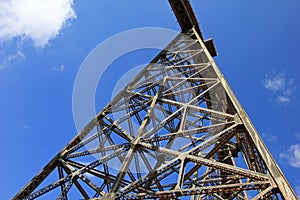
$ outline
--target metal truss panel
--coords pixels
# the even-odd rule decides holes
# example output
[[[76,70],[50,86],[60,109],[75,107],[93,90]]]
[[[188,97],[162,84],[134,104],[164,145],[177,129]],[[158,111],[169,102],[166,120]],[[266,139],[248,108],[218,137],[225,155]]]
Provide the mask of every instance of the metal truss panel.
[[[227,199],[245,200],[250,199],[298,199],[257,132],[246,113],[238,101],[213,59],[217,54],[212,40],[204,41],[197,21],[188,0],[168,0],[183,31],[139,74],[73,139],[15,196],[12,200],[35,199],[143,199],[216,199],[220,200]]]
[[[298,199],[267,149],[215,63],[202,40],[195,29],[191,29],[184,34],[180,34],[131,82],[36,176],[12,199],[34,199],[41,198],[72,199],[74,196],[79,199],[177,199],[183,196],[189,196],[193,199]],[[52,174],[58,174],[52,178],[48,178]]]

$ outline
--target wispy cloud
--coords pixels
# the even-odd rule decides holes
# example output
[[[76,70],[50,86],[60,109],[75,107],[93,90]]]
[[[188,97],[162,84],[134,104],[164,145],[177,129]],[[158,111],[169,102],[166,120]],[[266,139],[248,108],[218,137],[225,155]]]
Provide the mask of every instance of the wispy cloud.
[[[283,159],[287,160],[287,161],[291,166],[296,168],[300,168],[300,143],[296,144],[294,144],[289,147],[287,151],[280,153],[280,155],[279,155],[281,159]]]
[[[295,191],[297,196],[300,198],[300,186],[295,186]]]
[[[60,72],[64,72],[65,71],[65,67],[62,63],[61,65],[57,67],[51,68],[51,70]]]
[[[282,91],[284,89],[285,83],[285,78],[281,75],[282,76],[268,77],[267,75],[263,82],[265,88],[268,90],[274,91],[274,92],[278,91]]]
[[[24,127],[22,128],[26,129],[31,127],[30,126],[26,124],[22,126]]]
[[[0,70],[2,67],[2,69],[7,67],[11,62],[16,61],[24,60],[26,57],[24,53],[20,50],[17,50],[17,52],[13,54],[10,54],[6,56],[4,55],[0,57],[3,57],[3,59],[0,64]]]
[[[10,40],[16,37],[20,37],[22,39],[31,39],[34,43],[36,47],[43,47],[48,44],[49,40],[54,39],[59,33],[65,24],[71,19],[75,18],[76,15],[73,9],[73,0],[8,0],[0,1],[0,42],[3,41]]]
[[[296,139],[300,140],[300,132],[299,132],[295,134]]]
[[[281,72],[277,73],[273,73],[270,75],[266,75],[262,82],[263,85],[265,89],[272,92],[276,94],[276,101],[280,103],[285,104],[290,103],[292,99],[292,95],[296,87],[294,79],[290,78],[288,78],[284,72]]]
[[[264,141],[269,142],[276,142],[278,138],[276,135],[269,133],[262,133],[262,139],[263,137]]]
[[[278,95],[277,100],[282,103],[287,103],[291,102],[291,99],[289,97],[285,96],[279,96]]]

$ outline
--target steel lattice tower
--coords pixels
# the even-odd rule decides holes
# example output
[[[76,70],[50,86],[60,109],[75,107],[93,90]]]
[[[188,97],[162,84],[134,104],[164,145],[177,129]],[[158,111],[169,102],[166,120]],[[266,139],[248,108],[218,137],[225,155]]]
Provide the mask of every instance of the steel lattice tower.
[[[204,41],[198,24],[188,0],[169,0],[173,10],[182,29],[181,33],[133,80],[67,145],[12,199],[54,199],[193,199],[287,199],[292,200],[297,198],[294,192],[264,144],[262,140],[222,74],[212,58],[216,53],[212,40]],[[85,146],[94,143],[95,148],[86,150]]]

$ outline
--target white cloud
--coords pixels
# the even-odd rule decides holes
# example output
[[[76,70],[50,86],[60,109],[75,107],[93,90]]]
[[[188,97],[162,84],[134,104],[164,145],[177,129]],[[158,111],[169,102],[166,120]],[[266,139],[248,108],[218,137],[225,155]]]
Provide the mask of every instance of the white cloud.
[[[295,134],[296,139],[300,140],[300,132],[299,132]]]
[[[300,197],[300,186],[296,186],[295,189],[296,194],[298,197],[299,199]]]
[[[271,78],[266,77],[266,79],[264,79],[263,83],[264,87],[268,90],[275,91],[282,91],[284,89],[285,85],[285,78],[280,76],[276,76],[274,77],[269,77]]]
[[[289,103],[291,101],[290,98],[289,98],[285,96],[278,96],[277,99],[280,103]]]
[[[262,82],[265,89],[271,91],[277,95],[276,101],[283,104],[286,104],[291,102],[292,95],[296,87],[294,79],[288,78],[286,76],[284,72],[279,72],[281,73],[274,73],[271,75],[266,75]]]
[[[58,67],[51,68],[51,70],[55,71],[64,72],[65,70],[65,66],[62,64]]]
[[[21,39],[32,39],[36,47],[43,47],[48,44],[49,40],[54,39],[59,33],[62,28],[66,23],[69,20],[76,17],[75,13],[73,9],[73,0],[7,0],[3,1],[0,1],[0,41],[10,40],[16,37],[21,37]]]
[[[26,124],[22,126],[24,127],[22,128],[26,129],[30,127],[30,126]]]
[[[10,54],[3,59],[2,63],[0,63],[0,70],[2,67],[2,69],[7,67],[8,64],[14,61],[19,60],[24,60],[26,56],[24,54],[21,50],[17,50],[17,52],[13,54]]]
[[[288,150],[284,152],[283,151],[280,155],[279,154],[280,158],[286,159],[291,166],[296,168],[300,168],[300,143],[292,145],[288,148]]]
[[[278,137],[276,135],[269,133],[262,133],[262,137],[264,140],[265,141],[269,142],[273,142],[277,141]]]

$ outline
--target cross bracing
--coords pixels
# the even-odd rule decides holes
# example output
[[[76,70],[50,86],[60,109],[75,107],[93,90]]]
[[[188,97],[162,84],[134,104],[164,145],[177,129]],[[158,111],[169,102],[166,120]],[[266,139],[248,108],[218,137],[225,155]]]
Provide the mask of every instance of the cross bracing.
[[[240,105],[195,29],[191,29],[184,34],[180,34],[105,107],[55,158],[18,193],[14,199],[54,199],[187,199],[297,199],[276,163],[271,156],[243,109]]]

